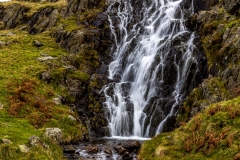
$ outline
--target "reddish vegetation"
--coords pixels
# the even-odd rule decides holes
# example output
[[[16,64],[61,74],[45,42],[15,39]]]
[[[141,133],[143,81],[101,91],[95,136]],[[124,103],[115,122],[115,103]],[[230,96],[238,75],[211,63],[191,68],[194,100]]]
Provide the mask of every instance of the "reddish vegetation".
[[[10,102],[10,106],[8,110],[8,113],[15,116],[16,117],[25,117],[37,128],[42,126],[50,120],[52,116],[52,110],[53,104],[50,100],[49,102],[46,97],[40,94],[37,90],[37,85],[35,81],[23,79],[21,82],[13,81],[8,84],[8,89],[11,94],[10,98],[9,96]]]

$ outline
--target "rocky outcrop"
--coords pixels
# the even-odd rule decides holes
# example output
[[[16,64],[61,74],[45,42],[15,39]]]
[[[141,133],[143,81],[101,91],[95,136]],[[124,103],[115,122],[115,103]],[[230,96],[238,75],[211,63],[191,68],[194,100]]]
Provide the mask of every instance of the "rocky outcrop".
[[[223,0],[224,2],[224,7],[226,10],[228,12],[235,15],[240,15],[240,0]]]
[[[32,16],[28,22],[28,24],[29,30],[28,28],[29,33],[33,34],[41,32],[45,30],[49,30],[50,29],[55,25],[57,21],[59,16],[59,12],[58,9],[57,9],[50,7],[49,8],[45,8],[36,13]]]
[[[179,117],[179,122],[182,119],[187,119],[195,115],[202,110],[211,103],[215,103],[235,97],[239,95],[240,75],[239,69],[240,45],[240,27],[239,29],[240,20],[238,16],[239,14],[239,0],[229,0],[231,1],[223,0],[212,0],[204,4],[200,4],[200,1],[196,1],[195,3],[199,3],[197,7],[198,9],[198,13],[196,13],[189,19],[188,26],[193,30],[197,31],[201,38],[201,43],[206,54],[208,62],[209,68],[208,67],[209,75],[207,79],[195,89],[185,101],[182,111]]]
[[[70,16],[77,13],[79,14],[80,13],[87,11],[87,9],[91,9],[95,8],[100,4],[101,0],[68,0],[68,2],[66,3],[68,3],[67,7],[64,8],[62,12],[62,15],[66,17],[66,16]]]
[[[27,16],[26,13],[30,9],[24,6],[19,5],[21,4],[13,4],[9,6],[8,5],[5,9],[3,6],[0,6],[0,22],[1,20],[4,24],[4,27],[7,29],[13,28],[20,24],[21,24],[25,21],[26,21]]]

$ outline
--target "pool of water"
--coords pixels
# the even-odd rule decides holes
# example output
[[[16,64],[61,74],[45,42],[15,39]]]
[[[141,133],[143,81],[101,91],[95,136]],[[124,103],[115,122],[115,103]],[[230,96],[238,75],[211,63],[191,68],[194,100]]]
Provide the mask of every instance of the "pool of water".
[[[63,146],[64,156],[69,160],[137,160],[137,153],[143,141],[148,140],[148,138],[128,137],[129,138],[119,137],[105,137],[107,138],[102,138],[96,139],[90,142],[82,142],[77,145],[67,145]]]

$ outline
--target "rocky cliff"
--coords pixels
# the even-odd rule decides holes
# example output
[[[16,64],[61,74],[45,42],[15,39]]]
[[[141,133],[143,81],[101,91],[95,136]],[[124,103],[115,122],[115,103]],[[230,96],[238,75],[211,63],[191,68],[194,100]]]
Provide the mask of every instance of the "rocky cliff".
[[[239,1],[229,1],[213,0],[206,3],[195,2],[197,7],[196,13],[191,17],[188,23],[188,27],[195,31],[199,34],[201,45],[203,48],[207,57],[208,65],[208,78],[194,90],[191,94],[186,100],[183,108],[182,113],[185,114],[183,117],[188,118],[193,116],[210,104],[233,98],[239,96],[239,87],[240,81],[239,77],[240,75],[239,71],[240,42],[239,37],[240,32],[239,27],[240,23],[239,18]]]
[[[207,77],[197,88],[195,88],[185,100],[177,121],[179,128],[172,132],[162,134],[143,144],[139,157],[141,159],[232,159],[237,160],[240,158],[239,147],[239,120],[240,116],[239,107],[239,96],[240,72],[239,68],[240,40],[239,36],[240,32],[240,0],[206,0],[198,1],[194,1],[195,10],[195,14],[192,15],[187,23],[188,28],[198,33],[199,39],[199,49],[203,49],[206,55],[208,64]]]

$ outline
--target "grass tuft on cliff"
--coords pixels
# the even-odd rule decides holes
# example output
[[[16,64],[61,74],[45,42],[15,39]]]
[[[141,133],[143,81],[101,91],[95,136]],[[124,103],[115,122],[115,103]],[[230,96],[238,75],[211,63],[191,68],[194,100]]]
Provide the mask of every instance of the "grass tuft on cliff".
[[[145,160],[155,160],[159,159],[168,160],[181,159],[188,160],[192,159],[196,160],[217,159],[222,159],[227,160],[238,159],[240,154],[240,97],[227,101],[224,101],[220,103],[210,105],[207,109],[197,115],[190,121],[178,129],[172,132],[168,133],[163,133],[144,143],[139,154],[139,158]]]

